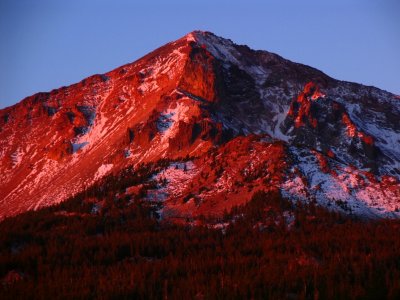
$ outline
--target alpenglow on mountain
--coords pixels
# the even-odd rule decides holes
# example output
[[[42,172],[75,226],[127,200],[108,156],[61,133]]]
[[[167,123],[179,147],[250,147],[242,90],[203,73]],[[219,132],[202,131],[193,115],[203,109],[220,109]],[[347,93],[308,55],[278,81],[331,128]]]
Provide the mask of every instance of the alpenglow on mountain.
[[[247,202],[255,192],[273,190],[294,201],[314,201],[331,209],[369,217],[400,217],[400,100],[398,96],[374,87],[336,80],[313,68],[287,60],[273,53],[253,50],[208,32],[195,31],[150,53],[136,61],[104,74],[91,76],[76,84],[27,97],[16,105],[0,110],[0,219],[26,211],[58,203],[88,188],[109,173],[118,174],[127,167],[163,160],[165,166],[151,178],[153,185],[141,197],[161,204],[160,213],[165,218],[179,218],[221,215],[233,207]],[[142,186],[150,183],[144,182],[121,191],[115,198],[141,194]]]

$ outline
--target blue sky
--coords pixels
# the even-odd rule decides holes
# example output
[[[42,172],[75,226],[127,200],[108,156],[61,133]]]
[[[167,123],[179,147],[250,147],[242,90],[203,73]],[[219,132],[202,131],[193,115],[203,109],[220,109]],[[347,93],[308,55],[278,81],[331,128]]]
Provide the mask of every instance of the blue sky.
[[[148,52],[195,29],[208,30],[241,44],[246,44],[255,49],[262,49],[277,53],[288,59],[313,66],[336,78],[376,86],[400,95],[400,0],[337,0],[333,1],[309,0],[238,0],[167,1],[89,0],[0,0],[0,108],[11,105],[36,92],[49,90],[74,83],[92,74],[106,72],[123,64],[136,60]]]

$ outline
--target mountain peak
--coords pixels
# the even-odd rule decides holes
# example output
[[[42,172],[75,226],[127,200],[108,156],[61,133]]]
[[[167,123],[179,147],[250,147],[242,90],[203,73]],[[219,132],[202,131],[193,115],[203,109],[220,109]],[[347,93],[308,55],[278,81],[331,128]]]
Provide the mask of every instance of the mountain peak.
[[[210,39],[210,40],[214,38],[221,39],[219,40],[223,39],[225,40],[224,38],[220,37],[209,31],[198,30],[194,30],[186,34],[183,38],[184,38],[189,42],[198,42],[205,39]]]
[[[393,101],[393,95],[378,89],[336,80],[313,68],[292,62],[266,51],[256,51],[205,31],[194,31],[181,38],[157,49],[140,59],[102,75],[95,75],[71,86],[32,96],[10,108],[0,111],[0,218],[9,215],[62,201],[92,185],[110,173],[118,174],[128,167],[150,162],[162,162],[168,182],[148,193],[147,198],[156,195],[176,211],[185,211],[188,215],[216,205],[222,209],[245,203],[254,191],[260,189],[277,189],[293,200],[315,199],[322,204],[330,203],[336,208],[335,199],[345,201],[354,212],[393,216],[400,198],[399,190],[400,162],[398,120],[400,116],[399,101]],[[189,171],[176,169],[171,161],[181,161],[184,156],[191,167]],[[223,168],[238,160],[242,162],[241,168]],[[215,174],[211,177],[206,176],[211,168]],[[279,158],[271,160],[277,153]],[[154,187],[154,183],[144,183]],[[218,168],[215,161],[221,162]]]
[[[196,30],[189,33],[180,39],[183,39],[190,43],[194,43],[210,52],[215,58],[222,60],[228,60],[237,63],[237,60],[234,55],[238,55],[237,50],[235,47],[236,45],[229,39],[224,38],[218,36],[211,32],[207,31]]]

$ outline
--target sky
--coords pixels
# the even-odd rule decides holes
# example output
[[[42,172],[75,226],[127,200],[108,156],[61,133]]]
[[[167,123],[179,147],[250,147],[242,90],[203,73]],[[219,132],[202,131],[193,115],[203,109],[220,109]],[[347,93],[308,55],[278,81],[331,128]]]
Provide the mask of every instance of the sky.
[[[199,1],[181,0],[159,1],[108,0],[0,0],[0,108],[12,105],[35,93],[69,85],[93,74],[106,72],[126,63],[134,61],[151,51],[194,30],[207,30],[240,44],[246,44],[252,48],[271,51],[291,60],[312,66],[335,78],[375,86],[400,95],[400,0],[237,0],[205,0]]]

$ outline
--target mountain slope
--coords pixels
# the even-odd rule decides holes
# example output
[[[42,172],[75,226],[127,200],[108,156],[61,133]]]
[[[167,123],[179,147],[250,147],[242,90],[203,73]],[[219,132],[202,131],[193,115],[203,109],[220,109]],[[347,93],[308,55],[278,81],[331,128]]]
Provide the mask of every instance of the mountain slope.
[[[324,205],[368,216],[397,216],[400,199],[400,129],[398,123],[400,116],[400,104],[395,95],[375,88],[336,80],[313,68],[288,61],[277,55],[264,51],[255,51],[207,32],[195,31],[176,41],[165,45],[135,62],[121,67],[105,74],[92,76],[75,85],[31,96],[13,106],[0,111],[0,218],[61,201],[91,185],[108,173],[117,173],[128,166],[165,159],[178,160],[157,175],[161,184],[147,195],[148,200],[163,201],[164,215],[178,217],[218,214],[250,199],[252,193],[259,189],[278,189],[287,197],[298,200],[315,200]]]

